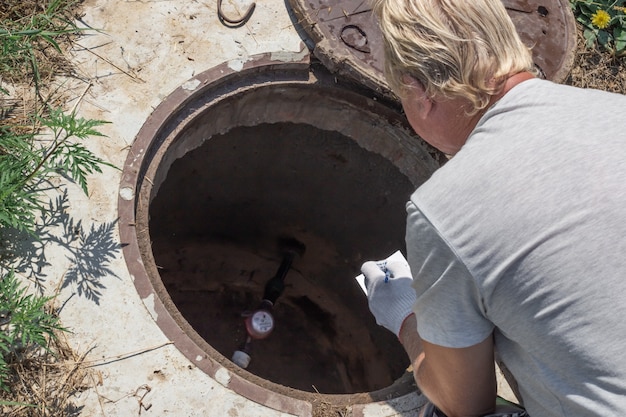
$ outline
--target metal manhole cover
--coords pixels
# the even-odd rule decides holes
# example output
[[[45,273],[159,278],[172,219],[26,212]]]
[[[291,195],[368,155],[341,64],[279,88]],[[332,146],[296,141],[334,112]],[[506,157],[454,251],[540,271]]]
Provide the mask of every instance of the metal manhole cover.
[[[389,94],[383,75],[383,54],[382,35],[374,19],[368,0],[289,0],[290,4],[303,28],[315,43],[314,55],[331,71],[354,80],[384,94]],[[572,68],[576,44],[576,25],[568,0],[502,0],[523,41],[533,48],[534,62],[543,72],[546,78],[556,82],[563,82]]]

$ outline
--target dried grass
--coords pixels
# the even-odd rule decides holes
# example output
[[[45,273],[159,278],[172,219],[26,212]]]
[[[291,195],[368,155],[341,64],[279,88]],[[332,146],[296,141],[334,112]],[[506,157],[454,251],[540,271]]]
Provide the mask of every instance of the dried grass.
[[[1,0],[0,5],[0,27],[4,26],[8,29],[13,30],[27,27],[33,16],[40,14],[44,14],[52,0]],[[40,39],[36,44],[35,52],[38,64],[38,73],[44,85],[49,83],[55,76],[72,74],[72,66],[64,54],[57,51],[50,43]],[[72,22],[77,16],[80,4],[78,0],[55,0],[59,5],[59,11],[54,16],[46,30],[55,31],[70,27],[66,22]],[[16,84],[31,84],[33,79],[33,72],[15,71],[16,72],[3,74],[4,80]],[[72,34],[60,34],[54,38],[62,49],[67,48],[71,43],[73,38]]]
[[[626,57],[617,58],[607,52],[597,49],[586,49],[581,29],[578,35],[577,55],[575,59],[573,67],[568,78],[564,83],[584,88],[592,88],[617,93],[626,94]]]
[[[9,95],[0,94],[0,126],[5,125],[11,126],[19,133],[23,131],[33,131],[32,114],[40,114],[46,104],[58,105],[63,96],[56,91],[49,91],[49,87],[53,85],[53,80],[59,76],[74,76],[73,66],[64,53],[58,51],[48,42],[42,39],[33,40],[33,46],[31,50],[37,63],[36,74],[31,62],[18,54],[13,55],[9,54],[1,57],[4,63],[12,63],[12,71],[5,70],[0,76],[0,86],[9,90]],[[54,0],[1,0],[0,5],[0,27],[12,31],[28,27],[28,23],[34,15],[44,13],[49,5]],[[77,15],[81,0],[56,0],[60,5],[60,12],[55,15],[60,30],[64,25],[63,20],[72,21]],[[62,51],[70,48],[73,41],[73,36],[69,34],[62,34],[54,37]],[[34,85],[37,78],[38,86]]]
[[[11,392],[0,392],[0,415],[7,417],[51,417],[62,416],[71,417],[79,415],[81,409],[72,402],[73,395],[90,387],[93,378],[88,378],[90,369],[83,365],[84,356],[79,356],[69,347],[64,333],[59,332],[55,340],[51,341],[50,352],[42,349],[34,350],[24,353],[21,360],[13,362],[10,366],[11,372],[9,384]],[[3,402],[10,403],[3,406]]]

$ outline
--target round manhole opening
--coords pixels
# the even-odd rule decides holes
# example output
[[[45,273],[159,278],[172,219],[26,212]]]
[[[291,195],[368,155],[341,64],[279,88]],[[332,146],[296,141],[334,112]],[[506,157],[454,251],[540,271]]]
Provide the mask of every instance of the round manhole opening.
[[[240,71],[229,70],[226,65],[203,74],[180,88],[160,106],[141,129],[126,165],[120,196],[121,232],[129,241],[124,254],[141,297],[152,300],[155,320],[181,351],[213,377],[220,368],[239,378],[230,387],[257,401],[268,396],[257,391],[266,390],[291,398],[310,400],[313,395],[330,395],[334,402],[349,404],[387,399],[414,390],[407,357],[395,336],[374,323],[365,298],[354,278],[364,260],[381,258],[404,248],[405,204],[411,192],[439,166],[440,156],[413,134],[396,107],[354,86],[345,86],[322,69],[313,69],[307,64],[266,63],[264,57],[252,61]],[[274,326],[266,338],[250,338],[245,321],[267,295],[268,282],[280,275],[283,284],[267,310]],[[245,370],[230,361],[235,351],[245,350],[251,359]]]
[[[235,128],[222,135],[216,135],[172,164],[149,209],[153,255],[166,289],[177,308],[199,335],[224,356],[230,358],[248,337],[242,315],[259,307],[269,281],[276,275],[292,239],[302,248],[284,278],[284,288],[271,309],[275,328],[267,338],[250,341],[250,372],[276,383],[305,391],[338,394],[373,391],[384,388],[401,376],[408,365],[406,355],[393,334],[377,326],[368,310],[366,299],[352,278],[357,275],[364,256],[403,247],[404,204],[414,185],[392,164],[379,155],[370,153],[339,133],[322,130],[307,124],[278,123]]]

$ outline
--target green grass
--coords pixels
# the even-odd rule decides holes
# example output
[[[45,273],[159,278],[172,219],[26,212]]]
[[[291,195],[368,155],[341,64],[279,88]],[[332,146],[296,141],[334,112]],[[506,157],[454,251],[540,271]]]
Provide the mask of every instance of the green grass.
[[[78,28],[71,17],[70,10],[79,2],[75,0],[64,0],[36,1],[33,8],[29,8],[29,1],[23,1],[21,8],[19,4],[20,0],[7,0],[7,11],[0,25],[0,72],[4,78],[14,82],[19,81],[32,80],[37,90],[40,86],[44,76],[53,76],[60,63],[54,60],[64,56],[59,41],[81,32],[83,28]]]

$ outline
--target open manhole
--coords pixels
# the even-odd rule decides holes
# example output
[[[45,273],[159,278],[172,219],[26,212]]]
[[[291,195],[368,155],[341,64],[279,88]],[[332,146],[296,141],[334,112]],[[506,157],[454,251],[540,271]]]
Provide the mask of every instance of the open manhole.
[[[366,300],[353,279],[364,259],[379,257],[404,246],[404,205],[415,186],[389,160],[364,149],[355,141],[339,132],[323,130],[312,124],[280,122],[249,127],[236,127],[222,134],[215,135],[173,163],[150,205],[150,233],[153,255],[168,294],[183,316],[201,337],[223,355],[230,358],[247,338],[242,312],[255,309],[260,303],[267,283],[274,276],[288,251],[302,246],[303,253],[296,256],[284,279],[284,289],[271,309],[276,327],[266,339],[251,341],[249,371],[270,381],[305,391],[338,394],[374,391],[390,385],[403,374],[408,365],[406,355],[394,336],[376,325],[368,311]],[[314,105],[304,93],[302,108]]]
[[[413,134],[396,105],[352,84],[343,83],[321,67],[311,66],[305,53],[299,62],[272,61],[261,55],[236,72],[226,64],[210,70],[183,85],[160,105],[143,127],[132,148],[124,172],[120,194],[121,231],[126,259],[138,290],[165,334],[195,363],[212,376],[224,368],[233,376],[228,387],[264,404],[269,391],[279,395],[284,405],[272,407],[292,412],[284,397],[308,401],[323,393],[335,403],[354,404],[400,396],[414,390],[408,358],[394,335],[375,324],[365,298],[354,278],[365,260],[382,258],[399,249],[404,250],[405,204],[411,192],[438,168],[442,156]],[[295,257],[285,278],[285,287],[272,310],[276,326],[269,337],[251,342],[251,363],[245,371],[229,360],[247,338],[242,313],[259,306],[267,281],[275,275],[284,257],[284,239],[299,242],[305,251]]]

